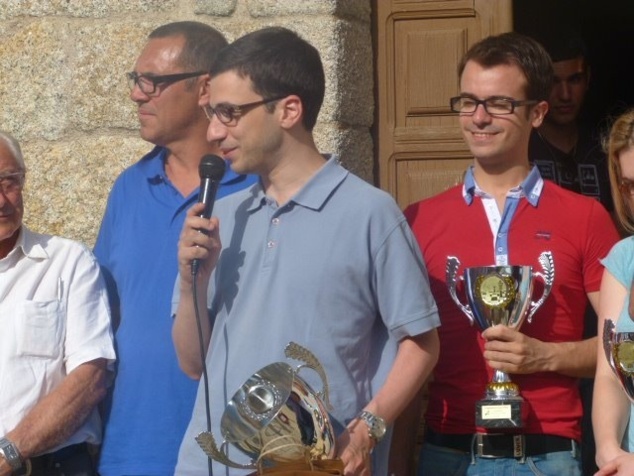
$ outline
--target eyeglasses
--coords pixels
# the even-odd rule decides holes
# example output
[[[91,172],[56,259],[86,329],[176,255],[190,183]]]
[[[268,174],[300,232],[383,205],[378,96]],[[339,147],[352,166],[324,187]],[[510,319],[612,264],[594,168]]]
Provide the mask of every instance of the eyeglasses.
[[[22,171],[18,172],[13,172],[4,174],[0,174],[0,192],[4,195],[8,195],[17,193],[21,190],[24,185],[25,173]]]
[[[493,97],[482,100],[467,96],[459,96],[450,98],[450,106],[452,111],[461,114],[473,114],[481,103],[488,115],[508,115],[513,113],[516,107],[536,104],[540,101],[534,100],[518,100],[502,97]]]
[[[210,122],[215,114],[220,122],[227,126],[235,126],[239,118],[241,117],[251,110],[259,106],[279,100],[287,96],[280,96],[240,105],[236,105],[225,103],[221,103],[213,107],[209,105],[204,105],[202,108]]]
[[[627,180],[622,180],[619,185],[619,188],[622,194],[630,197],[634,196],[634,182]]]
[[[126,73],[128,83],[130,90],[134,90],[135,84],[146,96],[158,96],[161,92],[160,88],[157,92],[158,85],[162,85],[167,86],[180,81],[206,74],[204,71],[197,71],[195,72],[182,73],[165,75],[158,75],[154,76],[150,75],[140,74],[136,72],[132,72]]]

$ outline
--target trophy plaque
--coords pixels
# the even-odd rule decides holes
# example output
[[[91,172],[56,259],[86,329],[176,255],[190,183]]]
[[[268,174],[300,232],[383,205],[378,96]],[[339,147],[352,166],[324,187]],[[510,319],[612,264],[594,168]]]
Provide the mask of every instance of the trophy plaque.
[[[284,362],[277,362],[264,367],[250,376],[232,397],[223,414],[220,426],[224,441],[219,449],[211,432],[202,432],[195,439],[208,457],[230,467],[257,470],[264,473],[268,469],[306,462],[312,467],[328,466],[333,460],[335,453],[335,436],[326,407],[329,406],[327,379],[321,363],[309,350],[291,341],[285,348],[286,357],[305,362],[295,368]],[[298,373],[302,368],[310,368],[320,376],[323,386],[322,392],[315,392]],[[241,464],[230,459],[226,451],[230,443],[251,459],[250,463]]]
[[[634,332],[616,332],[613,320],[606,319],[604,323],[603,334],[603,346],[608,363],[617,377],[630,401],[634,404]]]
[[[447,257],[446,282],[451,297],[470,321],[472,325],[477,324],[481,331],[495,325],[504,325],[518,331],[526,319],[530,323],[534,314],[545,301],[551,291],[554,278],[554,265],[551,251],[545,251],[538,257],[543,272],[534,272],[531,266],[489,266],[465,268],[463,276],[458,276],[460,261],[455,257]],[[476,426],[487,428],[511,428],[523,426],[524,410],[523,399],[520,395],[519,386],[511,380],[507,373],[495,369],[492,381],[487,384],[484,398],[476,403]],[[534,278],[539,278],[544,284],[543,293],[537,301],[532,301]],[[464,281],[465,292],[468,304],[463,304],[457,295],[456,287],[458,279]]]

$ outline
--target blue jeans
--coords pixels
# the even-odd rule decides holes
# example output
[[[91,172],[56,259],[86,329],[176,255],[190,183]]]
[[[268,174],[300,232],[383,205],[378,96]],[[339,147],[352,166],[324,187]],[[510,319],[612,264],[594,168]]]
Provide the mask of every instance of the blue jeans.
[[[582,476],[581,461],[578,445],[569,451],[563,451],[531,456],[523,459],[507,458],[482,458],[472,454],[424,443],[420,453],[417,476],[525,476]]]

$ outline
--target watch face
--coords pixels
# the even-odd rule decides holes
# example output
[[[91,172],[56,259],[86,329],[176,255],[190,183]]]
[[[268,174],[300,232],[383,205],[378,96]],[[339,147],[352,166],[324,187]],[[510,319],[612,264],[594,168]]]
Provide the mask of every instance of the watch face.
[[[377,443],[382,439],[386,432],[386,426],[385,421],[381,418],[367,411],[363,411],[360,415],[360,418],[367,424],[369,431],[370,437],[374,439]]]
[[[386,431],[386,426],[385,421],[381,418],[375,416],[374,418],[373,433],[375,433],[375,438],[378,440],[382,438],[385,435]]]

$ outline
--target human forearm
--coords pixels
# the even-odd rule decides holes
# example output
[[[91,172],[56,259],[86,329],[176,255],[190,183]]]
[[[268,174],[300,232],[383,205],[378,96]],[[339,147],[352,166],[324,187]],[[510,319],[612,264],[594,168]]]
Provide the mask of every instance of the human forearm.
[[[629,418],[630,408],[629,402],[618,382],[608,376],[596,376],[594,389],[592,417],[596,446],[596,461],[599,468],[623,452],[621,448],[621,441],[625,432]]]
[[[417,394],[424,383],[431,373],[438,359],[439,349],[439,342],[437,333],[435,329],[424,334],[411,338],[407,338],[401,341],[394,364],[388,375],[385,383],[371,402],[366,406],[366,410],[381,416],[388,424],[392,424]]]
[[[186,375],[194,379],[199,379],[202,373],[202,362],[201,345],[205,355],[209,344],[211,333],[211,324],[208,317],[206,295],[207,280],[198,280],[197,304],[200,321],[197,321],[194,300],[193,289],[189,283],[181,284],[180,299],[172,330],[172,336],[180,367]]]
[[[15,444],[23,458],[28,458],[46,452],[69,439],[85,421],[97,404],[102,400],[106,393],[106,385],[107,363],[105,359],[97,359],[81,365],[72,371],[57,388],[37,403],[19,424],[5,436]]]
[[[593,337],[585,340],[573,342],[552,343],[548,343],[552,350],[552,357],[549,368],[553,371],[567,376],[576,377],[593,377],[596,369],[596,352],[597,338]]]
[[[598,466],[602,467],[624,452],[621,448],[621,443],[629,418],[631,407],[625,393],[609,365],[603,346],[603,340],[596,340],[595,354],[597,362],[593,394],[592,418],[596,444],[596,459]],[[629,291],[606,269],[603,276],[599,295],[589,295],[591,302],[599,317],[598,328],[601,333],[606,319],[614,319],[621,314]]]
[[[417,394],[423,384],[430,374],[438,359],[439,347],[439,342],[437,333],[435,329],[419,336],[404,339],[400,342],[396,358],[383,386],[366,406],[366,410],[384,419],[387,425],[391,425]],[[338,439],[339,455],[346,464],[346,474],[358,474],[374,445],[369,436],[367,425],[359,419],[354,419],[348,426],[346,432]]]
[[[172,332],[172,336],[180,367],[185,374],[195,379],[199,379],[202,373],[202,361],[204,357],[201,353],[206,354],[211,332],[211,324],[208,317],[207,308],[207,290],[211,274],[216,265],[221,249],[218,224],[218,219],[204,219],[197,215],[203,210],[203,203],[196,203],[188,212],[179,241],[178,248],[179,278],[178,284],[180,293],[179,300]],[[197,272],[193,272],[192,264],[196,260],[198,265]],[[194,281],[196,285],[197,295],[196,304],[194,302]],[[199,312],[200,322],[196,320],[196,306]]]
[[[593,397],[592,419],[596,445],[596,462],[601,467],[622,453],[621,442],[625,433],[631,409],[630,402],[608,363],[602,345],[597,345],[597,368],[594,382]]]
[[[568,342],[547,342],[527,336],[520,332],[503,325],[498,325],[486,329],[482,335],[485,340],[485,347],[484,356],[491,368],[513,374],[530,374],[538,372],[554,372],[573,377],[593,377],[596,361],[596,337],[582,341]]]

